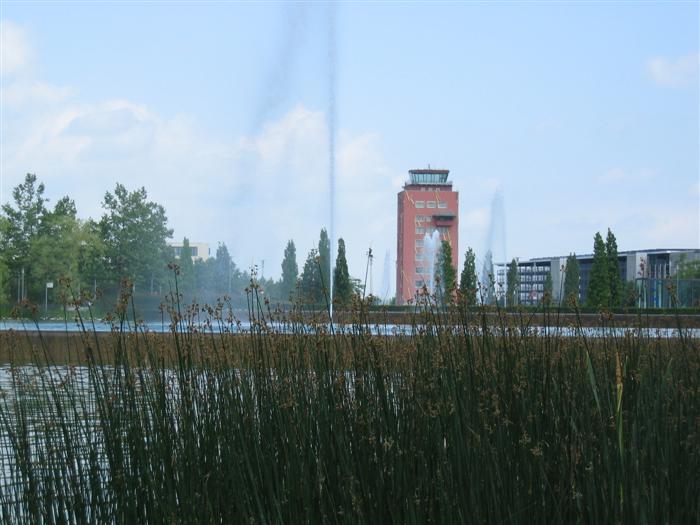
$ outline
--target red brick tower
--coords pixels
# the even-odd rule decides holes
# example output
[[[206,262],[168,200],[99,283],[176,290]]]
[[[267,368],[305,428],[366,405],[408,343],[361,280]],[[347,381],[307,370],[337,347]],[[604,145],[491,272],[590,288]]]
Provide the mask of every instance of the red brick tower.
[[[457,269],[458,261],[458,211],[459,207],[458,192],[452,190],[452,182],[448,181],[449,169],[409,169],[410,179],[398,195],[398,216],[396,304],[405,304],[408,300],[413,299],[426,280],[426,273],[428,265],[424,259],[423,239],[426,233],[430,235],[435,229],[439,232],[441,240],[446,240],[451,244],[453,265]]]

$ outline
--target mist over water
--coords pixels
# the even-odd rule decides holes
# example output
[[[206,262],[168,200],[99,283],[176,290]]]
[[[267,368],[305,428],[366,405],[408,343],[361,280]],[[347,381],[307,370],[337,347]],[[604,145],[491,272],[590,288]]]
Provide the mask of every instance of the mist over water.
[[[251,126],[251,132],[258,132],[264,124],[276,116],[276,113],[283,109],[285,104],[289,100],[291,88],[294,79],[301,48],[304,43],[308,32],[309,8],[303,4],[292,4],[284,7],[278,45],[268,74],[262,85],[262,90],[253,114]]]

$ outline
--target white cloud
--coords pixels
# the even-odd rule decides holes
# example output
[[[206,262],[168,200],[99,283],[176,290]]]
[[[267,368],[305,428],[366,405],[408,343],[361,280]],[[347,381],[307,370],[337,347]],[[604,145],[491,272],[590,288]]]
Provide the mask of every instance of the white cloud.
[[[700,55],[697,53],[691,53],[675,60],[664,57],[655,57],[650,59],[647,63],[647,70],[653,80],[660,85],[672,87],[681,87],[689,85],[697,81],[698,75],[698,68],[700,61]]]
[[[0,20],[0,61],[1,67],[0,72],[3,78],[17,73],[28,67],[32,59],[33,53],[29,40],[24,30],[17,25],[7,20]]]
[[[164,117],[144,106],[123,99],[85,105],[71,99],[59,99],[48,109],[33,112],[27,107],[20,117],[6,123],[13,133],[3,138],[6,196],[26,172],[36,172],[53,200],[66,193],[75,199],[82,216],[100,217],[102,196],[119,181],[131,189],[144,184],[151,198],[165,205],[176,239],[185,236],[197,241],[226,242],[240,267],[265,261],[265,275],[279,275],[284,246],[291,237],[296,243],[300,269],[308,252],[316,244],[321,227],[329,228],[328,140],[325,113],[298,106],[276,121],[267,123],[258,134],[226,142],[215,139],[200,131],[193,120],[183,115]],[[345,238],[351,274],[364,277],[366,249],[371,245],[376,253],[395,252],[395,196],[404,177],[386,166],[379,149],[380,137],[371,133],[356,135],[340,133],[337,153],[336,236]]]

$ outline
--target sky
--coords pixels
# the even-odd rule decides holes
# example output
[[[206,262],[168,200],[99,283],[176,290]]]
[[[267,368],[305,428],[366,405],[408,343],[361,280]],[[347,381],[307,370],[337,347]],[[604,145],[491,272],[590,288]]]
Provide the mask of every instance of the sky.
[[[321,229],[330,225],[329,122],[334,119],[336,176],[335,233],[346,241],[350,274],[364,279],[368,247],[374,252],[374,293],[386,288],[385,260],[389,260],[389,285],[394,289],[396,248],[396,198],[410,169],[430,166],[450,169],[454,188],[460,192],[459,263],[470,245],[480,258],[485,253],[494,195],[502,199],[506,259],[591,253],[594,233],[612,228],[620,250],[700,247],[700,96],[698,79],[700,10],[697,2],[456,2],[314,3],[2,1],[0,5],[1,42],[0,83],[0,201],[5,202],[26,173],[36,173],[53,203],[65,194],[75,199],[81,218],[102,216],[101,200],[118,182],[133,190],[144,185],[151,199],[165,206],[175,239],[226,244],[239,267],[264,266],[264,276],[279,278],[285,242],[294,239],[300,270]]]

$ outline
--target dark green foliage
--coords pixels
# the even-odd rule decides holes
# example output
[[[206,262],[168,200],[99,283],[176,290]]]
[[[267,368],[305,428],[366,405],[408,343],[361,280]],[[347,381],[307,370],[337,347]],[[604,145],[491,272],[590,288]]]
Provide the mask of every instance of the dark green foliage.
[[[610,291],[609,262],[607,256],[605,244],[599,232],[596,232],[594,239],[594,253],[588,286],[586,303],[589,308],[607,308],[610,304]]]
[[[580,296],[580,292],[579,288],[580,284],[580,266],[575,254],[573,253],[567,257],[565,272],[564,289],[564,302],[567,307],[573,307],[578,304]]]
[[[700,279],[700,260],[692,260],[690,261],[682,260],[679,265],[677,272],[678,272],[678,277],[682,279]]]
[[[192,250],[187,237],[185,236],[178,260],[178,265],[180,269],[179,284],[179,291],[189,299],[191,298],[195,288],[195,275],[194,262],[192,258]]]
[[[297,285],[298,275],[298,267],[296,259],[296,248],[293,240],[289,240],[285,249],[282,264],[282,273],[280,285],[280,294],[282,299],[289,299],[292,295]]]
[[[318,255],[319,259],[318,263],[320,270],[320,278],[321,282],[320,293],[318,297],[319,302],[325,302],[325,298],[330,292],[330,287],[331,283],[330,279],[331,273],[330,268],[331,262],[330,243],[328,235],[325,228],[321,229],[318,245]]]
[[[341,237],[338,241],[338,251],[334,271],[333,291],[334,297],[334,301],[341,305],[348,305],[350,301],[352,293],[352,285],[349,274],[345,252],[345,245],[344,241]]]
[[[318,252],[313,248],[309,253],[305,262],[300,281],[300,286],[303,300],[315,304],[322,304],[323,300],[323,289],[320,276],[319,267],[319,261]]]
[[[563,337],[526,334],[503,318],[490,330],[480,330],[480,315],[469,325],[428,310],[429,324],[413,325],[410,336],[374,336],[360,323],[347,333],[330,337],[325,326],[286,322],[277,333],[267,317],[242,335],[199,333],[199,311],[185,317],[179,331],[161,336],[114,333],[98,337],[85,333],[84,356],[88,367],[13,367],[0,404],[0,522],[13,523],[696,523],[700,510],[700,396],[696,395],[700,373],[700,349],[694,340],[655,337],[633,330],[623,337]],[[214,316],[210,323],[235,332],[236,324]],[[6,339],[18,356],[26,338]],[[255,286],[249,297],[256,311],[263,311]]]
[[[546,304],[550,304],[552,300],[553,296],[553,283],[551,275],[551,270],[546,275],[544,284],[543,303]]]
[[[27,174],[23,183],[15,187],[12,192],[13,204],[2,204],[2,212],[7,219],[4,228],[0,250],[3,254],[4,263],[12,276],[19,275],[23,269],[25,283],[32,283],[32,263],[30,253],[32,240],[40,233],[43,219],[47,213],[45,206],[46,200],[43,195],[45,190],[43,183],[37,184],[36,174]],[[24,299],[28,296],[25,286],[22,295]],[[11,283],[15,279],[10,279]]]
[[[475,261],[475,254],[471,247],[469,247],[466,252],[464,266],[461,275],[459,288],[461,296],[467,306],[471,306],[476,304],[477,279]]]
[[[118,282],[124,277],[133,281],[137,288],[152,289],[154,282],[164,278],[171,251],[166,242],[172,235],[172,230],[167,227],[167,220],[164,208],[160,205],[147,200],[147,193],[143,187],[130,193],[122,184],[117,184],[113,193],[107,192],[103,202],[105,213],[100,222],[100,226],[105,245],[106,259],[111,281]]]
[[[519,281],[518,264],[516,259],[514,259],[509,263],[506,278],[507,282],[506,306],[512,306],[518,304],[519,288]]]
[[[439,293],[442,301],[446,303],[450,301],[457,286],[456,277],[456,270],[453,265],[452,260],[452,251],[450,243],[446,240],[442,240],[438,254],[436,263],[439,280]]]
[[[608,261],[608,274],[610,294],[610,301],[609,306],[614,308],[621,305],[623,293],[623,283],[621,277],[619,266],[619,258],[616,238],[608,227],[606,242],[606,254]]]

